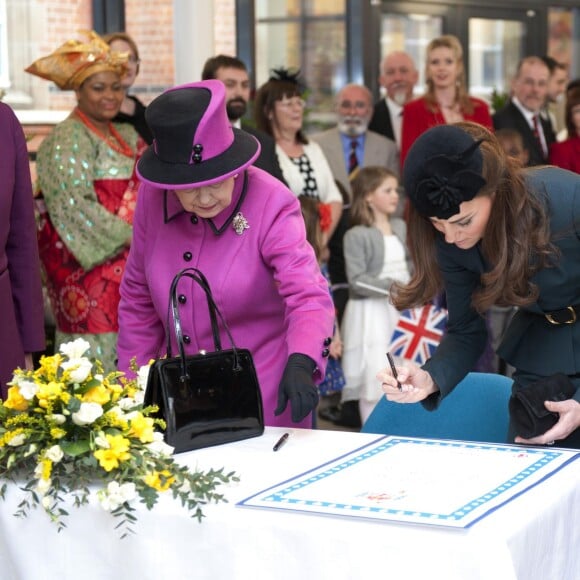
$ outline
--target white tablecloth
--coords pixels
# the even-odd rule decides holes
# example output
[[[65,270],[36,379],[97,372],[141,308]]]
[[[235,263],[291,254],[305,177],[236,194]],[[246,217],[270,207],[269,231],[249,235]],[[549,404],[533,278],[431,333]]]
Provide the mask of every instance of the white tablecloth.
[[[374,440],[378,435],[331,431],[293,430],[289,440],[276,454],[271,448],[284,429],[267,428],[263,437],[179,455],[180,459],[192,466],[234,469],[242,480],[223,489],[230,503],[205,506],[206,517],[200,525],[174,500],[166,497],[152,512],[140,507],[135,535],[121,541],[112,524],[112,517],[96,504],[71,510],[67,528],[60,534],[40,509],[23,519],[13,518],[19,495],[13,486],[0,507],[0,579],[5,580],[107,580],[190,579],[203,580],[366,579],[375,578],[447,580],[580,580],[580,459],[487,517],[467,531],[337,517],[236,507],[235,502]]]

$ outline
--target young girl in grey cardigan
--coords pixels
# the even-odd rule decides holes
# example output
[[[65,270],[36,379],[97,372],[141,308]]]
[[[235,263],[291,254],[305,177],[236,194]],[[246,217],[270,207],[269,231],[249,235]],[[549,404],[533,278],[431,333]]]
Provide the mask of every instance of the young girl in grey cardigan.
[[[344,254],[349,285],[349,297],[342,324],[342,335],[344,343],[343,366],[346,378],[346,386],[343,390],[342,402],[358,400],[363,423],[382,394],[380,382],[376,379],[376,369],[384,366],[387,346],[400,314],[389,300],[389,288],[394,281],[405,283],[410,279],[410,258],[406,243],[406,225],[404,221],[392,216],[396,210],[399,198],[397,177],[385,168],[369,166],[361,169],[352,183],[351,227],[344,236]]]

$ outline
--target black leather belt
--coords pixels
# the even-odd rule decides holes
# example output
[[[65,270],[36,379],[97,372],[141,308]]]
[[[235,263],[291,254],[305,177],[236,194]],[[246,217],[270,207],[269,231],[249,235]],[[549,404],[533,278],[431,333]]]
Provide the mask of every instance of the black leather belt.
[[[554,325],[575,324],[580,317],[580,305],[575,305],[573,306],[569,306],[563,309],[558,310],[546,313],[544,313],[544,316],[550,324]]]

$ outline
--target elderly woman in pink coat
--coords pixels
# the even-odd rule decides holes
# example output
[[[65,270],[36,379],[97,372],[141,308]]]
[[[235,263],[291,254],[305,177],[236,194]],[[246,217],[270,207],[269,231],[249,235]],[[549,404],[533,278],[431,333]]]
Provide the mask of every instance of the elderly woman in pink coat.
[[[150,103],[146,117],[155,139],[137,165],[142,180],[134,222],[133,240],[121,287],[118,348],[120,370],[127,371],[133,356],[139,365],[165,354],[165,328],[171,279],[185,267],[196,267],[204,273],[238,347],[251,350],[262,392],[265,425],[312,427],[311,413],[319,402],[315,384],[324,377],[334,317],[332,301],[311,247],[307,242],[299,204],[295,196],[277,180],[252,165],[259,152],[259,143],[249,134],[231,127],[226,115],[224,86],[220,81],[211,80],[174,87]],[[201,290],[188,286],[180,296],[179,307],[187,355],[214,349],[207,307]]]
[[[37,240],[33,208],[33,199],[26,143],[22,129],[12,110],[6,104],[0,103],[0,303],[0,390],[3,399],[7,394],[7,382],[11,380],[15,367],[32,368],[32,353],[44,350],[44,314]]]

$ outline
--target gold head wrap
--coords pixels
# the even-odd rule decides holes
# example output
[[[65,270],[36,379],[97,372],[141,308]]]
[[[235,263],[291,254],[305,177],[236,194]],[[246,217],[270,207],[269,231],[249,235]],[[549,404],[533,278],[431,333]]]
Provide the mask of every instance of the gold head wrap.
[[[112,51],[109,45],[94,31],[80,31],[88,36],[89,41],[85,43],[75,40],[69,40],[50,54],[38,59],[25,69],[29,73],[54,82],[61,90],[77,90],[87,78],[95,74],[106,71],[116,72],[122,77],[126,73],[129,54]]]

